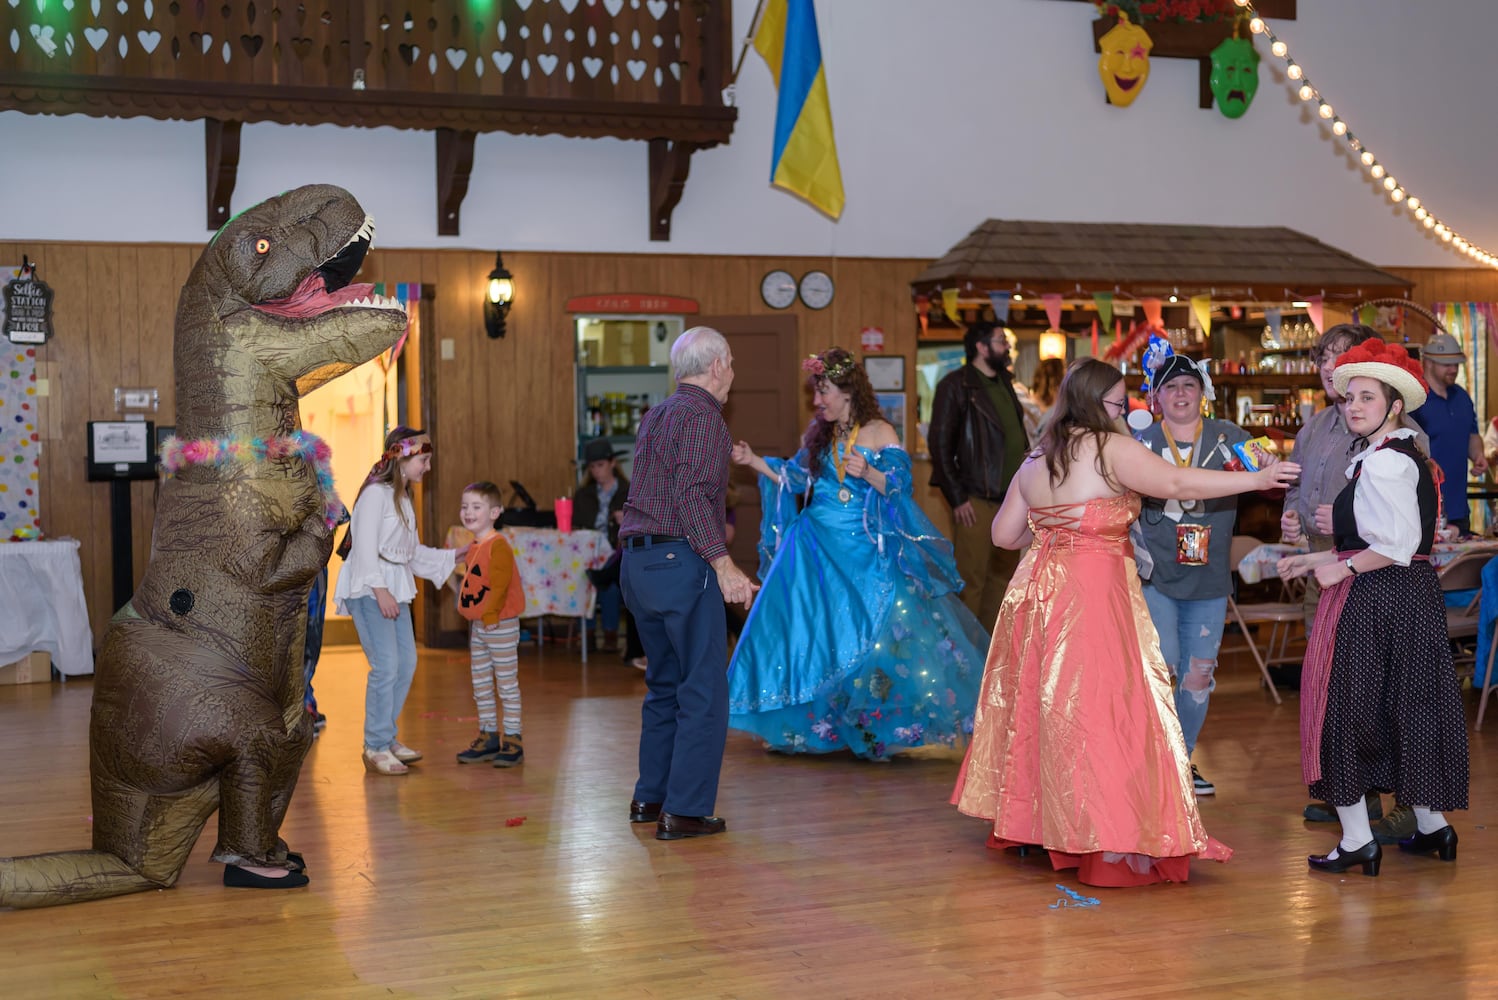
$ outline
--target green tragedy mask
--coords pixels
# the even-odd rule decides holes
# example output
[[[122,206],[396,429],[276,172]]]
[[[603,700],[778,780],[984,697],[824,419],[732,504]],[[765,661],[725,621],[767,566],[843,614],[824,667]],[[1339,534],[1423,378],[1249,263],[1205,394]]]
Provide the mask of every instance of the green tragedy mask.
[[[1259,56],[1250,40],[1236,37],[1224,39],[1210,54],[1212,68],[1209,79],[1209,85],[1217,106],[1223,115],[1231,119],[1239,118],[1246,112],[1256,93],[1259,83],[1258,74]]]

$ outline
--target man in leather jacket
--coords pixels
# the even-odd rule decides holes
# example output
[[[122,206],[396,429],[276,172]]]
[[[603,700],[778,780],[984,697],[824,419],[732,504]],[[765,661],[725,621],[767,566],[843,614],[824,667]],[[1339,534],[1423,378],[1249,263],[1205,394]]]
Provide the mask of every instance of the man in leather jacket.
[[[1003,328],[983,321],[968,328],[964,340],[968,364],[942,378],[935,391],[928,442],[932,463],[932,485],[938,487],[952,509],[955,521],[954,546],[958,569],[964,581],[963,602],[990,630],[1021,553],[996,547],[991,541],[991,523],[1028,448],[1021,409],[1009,370],[1009,349]]]

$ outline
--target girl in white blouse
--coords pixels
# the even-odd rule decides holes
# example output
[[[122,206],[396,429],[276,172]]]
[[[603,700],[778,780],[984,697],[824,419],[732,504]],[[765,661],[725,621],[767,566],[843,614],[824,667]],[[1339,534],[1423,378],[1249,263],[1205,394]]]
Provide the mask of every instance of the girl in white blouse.
[[[369,473],[354,503],[348,535],[340,552],[346,558],[335,592],[335,609],[352,617],[370,668],[367,682],[363,758],[367,770],[381,775],[407,774],[407,765],[421,759],[422,754],[397,740],[397,723],[414,675],[417,659],[410,605],[416,594],[416,575],[440,585],[453,573],[457,550],[431,548],[420,544],[410,494],[411,484],[419,482],[430,468],[432,445],[425,431],[398,426],[387,434],[385,452]]]
[[[1320,527],[1335,537],[1336,550],[1281,559],[1278,574],[1286,579],[1313,571],[1323,591],[1307,646],[1301,688],[1302,770],[1313,795],[1336,807],[1343,838],[1329,853],[1308,856],[1310,869],[1337,875],[1355,866],[1371,877],[1379,873],[1383,853],[1371,830],[1363,798],[1369,792],[1391,792],[1416,813],[1417,831],[1398,842],[1403,852],[1455,861],[1458,837],[1443,813],[1468,808],[1468,749],[1460,687],[1452,668],[1444,604],[1436,573],[1429,560],[1439,511],[1439,484],[1403,419],[1425,402],[1426,390],[1419,367],[1400,346],[1370,338],[1339,356],[1333,374],[1335,388],[1345,399],[1346,424],[1363,445],[1347,470],[1349,482],[1332,506],[1330,522]]]

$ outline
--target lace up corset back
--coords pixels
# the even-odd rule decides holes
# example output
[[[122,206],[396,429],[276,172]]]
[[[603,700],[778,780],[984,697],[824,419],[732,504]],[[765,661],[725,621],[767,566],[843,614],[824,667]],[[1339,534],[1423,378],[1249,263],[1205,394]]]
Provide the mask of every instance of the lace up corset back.
[[[1129,493],[1072,503],[1031,507],[1027,521],[1034,536],[1033,548],[1050,549],[1059,544],[1075,548],[1113,548],[1127,543],[1129,528],[1140,512],[1139,494]]]

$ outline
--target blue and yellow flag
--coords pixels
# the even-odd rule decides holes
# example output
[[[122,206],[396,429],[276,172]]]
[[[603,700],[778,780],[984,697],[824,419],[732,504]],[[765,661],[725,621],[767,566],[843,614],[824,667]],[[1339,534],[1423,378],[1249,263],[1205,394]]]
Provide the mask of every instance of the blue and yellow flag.
[[[766,0],[764,12],[754,36],[754,47],[765,60],[775,80],[778,94],[771,176],[771,182],[802,197],[836,220],[844,207],[844,192],[837,156],[813,0]]]

